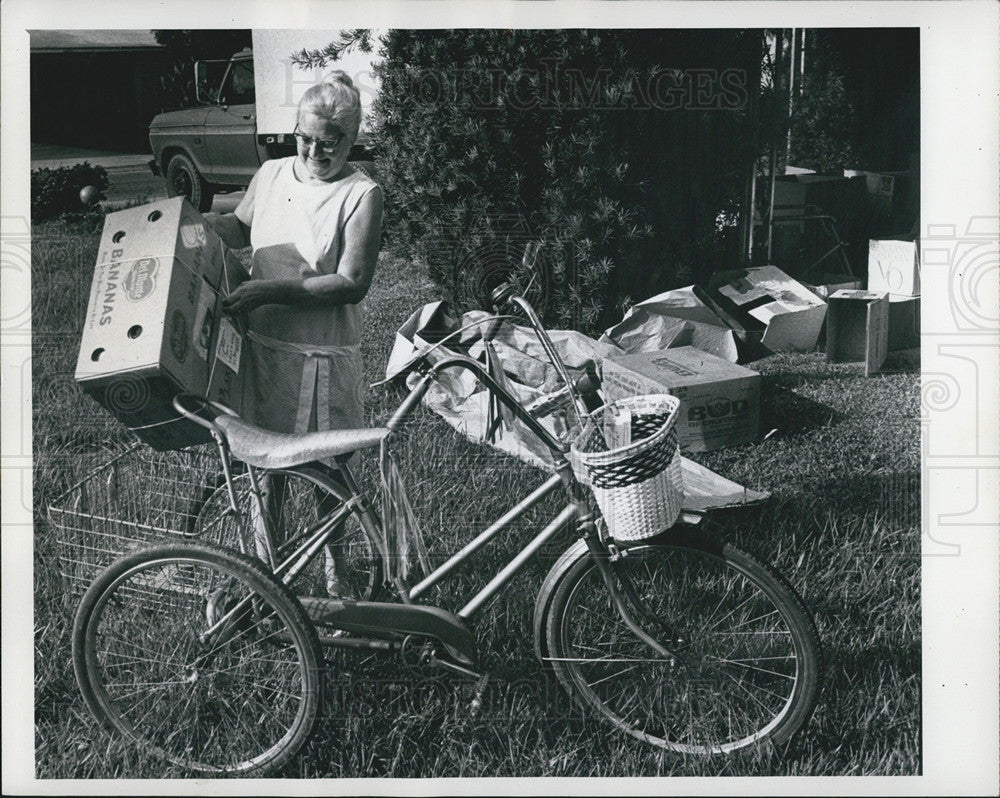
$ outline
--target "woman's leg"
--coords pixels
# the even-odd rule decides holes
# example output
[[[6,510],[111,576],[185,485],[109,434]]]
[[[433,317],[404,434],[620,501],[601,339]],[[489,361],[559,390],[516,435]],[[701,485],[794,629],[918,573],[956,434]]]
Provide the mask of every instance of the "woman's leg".
[[[258,474],[258,482],[262,501],[270,527],[271,536],[268,540],[268,531],[255,501],[250,503],[251,525],[253,530],[256,553],[258,557],[273,568],[277,564],[272,561],[273,547],[280,546],[285,536],[283,510],[286,480],[284,476],[264,472]]]

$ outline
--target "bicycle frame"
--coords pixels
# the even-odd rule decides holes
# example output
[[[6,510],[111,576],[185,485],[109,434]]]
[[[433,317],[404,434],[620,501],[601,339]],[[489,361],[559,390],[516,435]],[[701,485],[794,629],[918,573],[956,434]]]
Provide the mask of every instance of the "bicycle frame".
[[[648,634],[635,619],[635,615],[645,616],[628,579],[611,568],[620,551],[612,543],[602,540],[583,487],[574,477],[567,455],[570,446],[554,437],[475,359],[453,353],[430,365],[426,352],[409,366],[422,375],[385,426],[394,434],[418,404],[440,372],[453,366],[467,369],[551,450],[557,472],[412,587],[393,572],[389,576],[403,605],[426,608],[413,602],[558,488],[562,486],[568,499],[561,511],[511,558],[455,615],[447,614],[455,623],[449,628],[461,637],[467,633],[463,623],[476,615],[527,563],[545,543],[574,521],[625,625],[660,654],[673,655]],[[336,465],[346,490],[337,509],[279,548],[255,467],[248,466],[250,486],[264,531],[254,530],[258,554],[267,561],[276,576],[288,585],[334,540],[341,523],[356,509],[377,530],[380,525],[365,501],[344,459]],[[517,296],[511,298],[527,315],[545,351],[565,385],[578,418],[583,418],[586,408],[572,384],[564,364],[529,303]],[[210,430],[220,452],[230,505],[229,512],[243,528],[247,527],[236,496],[227,441],[216,424],[178,407],[188,417]],[[323,636],[321,642],[332,645],[386,649],[386,641]],[[306,599],[321,611],[323,606],[344,609],[342,600],[318,598]],[[356,601],[352,605],[364,620],[366,611],[391,606]],[[277,554],[295,542],[294,551],[284,553],[278,562]],[[201,400],[223,412],[232,412],[207,400]],[[421,615],[415,612],[407,620],[419,622]],[[371,629],[372,623],[365,620],[360,626]],[[459,666],[448,665],[462,672],[473,673]],[[380,540],[371,541],[378,548]]]
[[[559,513],[512,557],[454,616],[461,621],[471,620],[519,572],[544,544],[572,522],[586,543],[623,622],[639,637],[660,653],[669,656],[674,655],[648,634],[635,619],[636,614],[643,615],[631,585],[623,575],[614,573],[611,564],[617,555],[617,548],[602,541],[581,485],[576,481],[566,455],[568,445],[552,436],[506,389],[490,376],[481,363],[469,357],[453,354],[428,367],[386,426],[396,432],[444,368],[461,367],[468,369],[550,449],[556,462],[556,473],[476,536],[461,549],[411,587],[393,574],[393,581],[401,601],[410,605],[513,523],[561,486],[567,494],[567,502]],[[368,510],[346,463],[341,461],[337,468],[349,493],[342,504],[311,531],[304,533],[294,551],[272,566],[276,575],[288,584],[333,540],[340,523],[359,505],[362,513]],[[254,469],[249,467],[251,488],[267,533],[267,556],[274,558],[273,533]],[[386,649],[385,641],[323,636],[320,641],[328,645]],[[235,496],[224,438],[220,435],[217,439],[230,492],[231,512],[242,516]],[[449,663],[451,669],[470,674],[475,673]],[[326,599],[315,599],[314,604],[336,603]]]

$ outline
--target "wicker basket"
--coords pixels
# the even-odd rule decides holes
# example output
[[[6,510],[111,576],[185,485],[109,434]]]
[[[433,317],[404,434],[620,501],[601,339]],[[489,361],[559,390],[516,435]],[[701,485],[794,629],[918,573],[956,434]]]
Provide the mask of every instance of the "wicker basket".
[[[49,505],[48,518],[55,528],[59,552],[60,571],[70,591],[75,593],[85,589],[101,571],[122,555],[165,540],[199,540],[227,545],[237,545],[236,526],[226,513],[228,501],[218,455],[213,452],[194,450],[158,453],[141,444],[95,467],[83,457],[78,467],[90,470],[79,482]]]
[[[675,425],[680,400],[666,393],[626,398],[606,405],[593,413],[571,445],[570,460],[578,480],[591,488],[612,537],[621,540],[638,540],[654,536],[673,524],[680,514],[683,496],[683,484]],[[623,417],[627,425],[630,442],[609,448],[604,430]]]

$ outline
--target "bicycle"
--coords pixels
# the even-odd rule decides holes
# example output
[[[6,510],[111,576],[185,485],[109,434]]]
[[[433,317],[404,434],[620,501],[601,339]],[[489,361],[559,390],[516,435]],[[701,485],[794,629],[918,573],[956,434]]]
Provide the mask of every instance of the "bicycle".
[[[201,470],[190,480],[201,488],[197,500],[183,499],[184,514],[142,521],[152,533],[174,532],[171,542],[134,544],[90,583],[76,612],[72,637],[74,671],[84,698],[94,716],[144,749],[194,772],[261,776],[286,764],[305,743],[320,709],[321,646],[396,655],[404,664],[475,679],[480,696],[487,676],[477,665],[477,644],[471,621],[545,543],[570,526],[577,535],[548,573],[535,599],[535,654],[582,707],[635,739],[686,755],[727,753],[763,743],[784,743],[808,721],[816,702],[822,671],[820,639],[802,600],[782,575],[723,540],[703,515],[684,512],[670,527],[640,541],[615,538],[571,462],[570,444],[553,435],[477,360],[459,353],[431,360],[429,351],[416,354],[403,371],[417,380],[384,428],[285,435],[266,432],[201,397],[178,395],[174,405],[183,416],[211,430],[223,476],[212,483]],[[346,460],[356,451],[381,445],[397,433],[441,371],[453,367],[470,369],[498,401],[550,449],[556,472],[441,564],[417,580],[403,576],[380,519],[360,489]],[[516,520],[561,488],[567,499],[564,508],[455,613],[418,600]],[[511,304],[525,314],[563,383],[567,410],[584,423],[592,414],[529,303],[505,284],[494,293],[497,309],[482,337],[488,346],[504,318],[499,309]],[[330,544],[341,546],[354,578],[343,598],[323,594],[324,553]],[[97,515],[84,507],[78,491],[72,507],[50,507],[50,516],[62,529]],[[106,490],[109,505],[131,484],[107,473],[90,482],[90,493]],[[275,518],[260,483],[281,477],[281,521]]]

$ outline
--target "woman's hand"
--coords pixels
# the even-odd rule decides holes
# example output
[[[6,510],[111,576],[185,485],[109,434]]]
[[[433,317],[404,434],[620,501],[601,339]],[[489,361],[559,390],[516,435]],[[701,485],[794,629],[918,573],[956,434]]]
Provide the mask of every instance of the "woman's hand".
[[[224,313],[231,315],[236,315],[249,312],[265,304],[283,303],[287,301],[287,291],[284,281],[270,280],[259,280],[249,279],[238,286],[223,298],[222,305]]]

